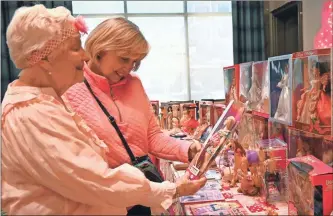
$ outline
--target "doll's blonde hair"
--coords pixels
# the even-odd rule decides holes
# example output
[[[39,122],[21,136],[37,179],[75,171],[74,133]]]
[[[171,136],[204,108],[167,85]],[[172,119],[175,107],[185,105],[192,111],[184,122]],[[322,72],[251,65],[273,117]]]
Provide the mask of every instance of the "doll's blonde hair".
[[[9,50],[10,56],[16,67],[21,69],[29,66],[29,57],[34,51],[42,50],[49,41],[56,36],[61,34],[62,30],[69,25],[69,21],[73,21],[74,19],[69,10],[61,6],[51,9],[47,9],[44,5],[39,4],[29,7],[22,7],[16,10],[12,19],[8,26],[6,34],[7,43]]]
[[[141,60],[148,54],[149,50],[149,45],[145,38],[138,27],[132,22],[121,17],[115,18],[110,18],[104,21],[97,26],[89,35],[85,43],[85,49],[91,60],[97,60],[99,55],[106,51],[116,51],[117,54],[123,57],[129,57],[136,56],[139,60],[134,67],[134,71],[138,69]]]

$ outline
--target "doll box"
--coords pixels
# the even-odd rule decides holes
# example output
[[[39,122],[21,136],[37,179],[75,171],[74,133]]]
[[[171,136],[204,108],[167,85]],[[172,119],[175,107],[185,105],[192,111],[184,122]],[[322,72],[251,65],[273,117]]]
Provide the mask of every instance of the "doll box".
[[[257,147],[263,149],[267,155],[272,154],[272,155],[277,162],[277,168],[281,171],[282,171],[286,169],[287,157],[287,144],[284,142],[277,138],[273,139],[269,139],[263,140],[257,142]]]
[[[331,110],[331,77],[330,73],[331,61],[331,49],[319,49],[293,53],[293,67],[294,69],[292,90],[294,107],[292,107],[293,117],[293,123],[296,128],[313,133],[327,135],[331,135],[331,123],[332,119]]]
[[[312,155],[307,155],[309,156],[300,157],[287,160],[288,182],[288,190],[289,194],[288,199],[289,215],[331,215],[333,208],[333,168],[327,165]]]
[[[233,100],[238,101],[239,97],[239,79],[240,77],[239,64],[236,64],[236,65],[225,67],[223,69],[224,82],[225,94],[225,101],[226,105],[228,105],[232,99]]]

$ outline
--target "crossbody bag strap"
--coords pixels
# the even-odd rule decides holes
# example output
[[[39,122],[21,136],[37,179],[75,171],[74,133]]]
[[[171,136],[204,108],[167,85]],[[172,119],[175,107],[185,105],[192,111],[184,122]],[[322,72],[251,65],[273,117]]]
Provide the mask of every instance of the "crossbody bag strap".
[[[119,128],[114,117],[111,115],[110,114],[101,102],[93,92],[91,87],[87,80],[85,78],[84,82],[90,92],[95,99],[98,104],[104,113],[108,118],[109,121],[115,129],[123,144],[130,158],[133,165],[137,164],[138,162],[137,158],[135,157],[128,144],[122,133]]]

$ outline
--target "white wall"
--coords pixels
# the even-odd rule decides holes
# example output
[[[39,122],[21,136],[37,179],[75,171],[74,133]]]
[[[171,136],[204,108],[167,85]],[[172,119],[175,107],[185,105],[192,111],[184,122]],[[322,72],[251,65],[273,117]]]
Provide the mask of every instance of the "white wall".
[[[303,1],[303,46],[304,50],[309,50],[313,49],[313,41],[315,36],[319,30],[321,26],[321,13],[323,5],[326,0],[311,0],[309,1]]]

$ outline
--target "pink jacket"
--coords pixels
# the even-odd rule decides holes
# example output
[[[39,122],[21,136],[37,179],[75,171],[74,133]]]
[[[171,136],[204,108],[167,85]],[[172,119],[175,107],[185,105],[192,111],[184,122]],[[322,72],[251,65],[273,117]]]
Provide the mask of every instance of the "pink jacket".
[[[116,84],[110,85],[107,79],[94,73],[85,64],[84,73],[86,78],[95,94],[107,109],[110,114],[115,118],[118,125],[135,156],[143,156],[149,153],[157,157],[170,160],[176,160],[184,162],[188,162],[188,150],[191,143],[175,139],[164,134],[160,129],[155,120],[152,107],[139,78],[132,74],[128,75],[125,79]],[[130,159],[118,135],[97,103],[89,91],[84,83],[79,83],[69,89],[64,95],[69,102],[73,110],[83,118],[87,123],[96,133],[98,137],[108,145],[110,152],[108,156],[108,161],[111,169],[125,163],[130,163]]]

